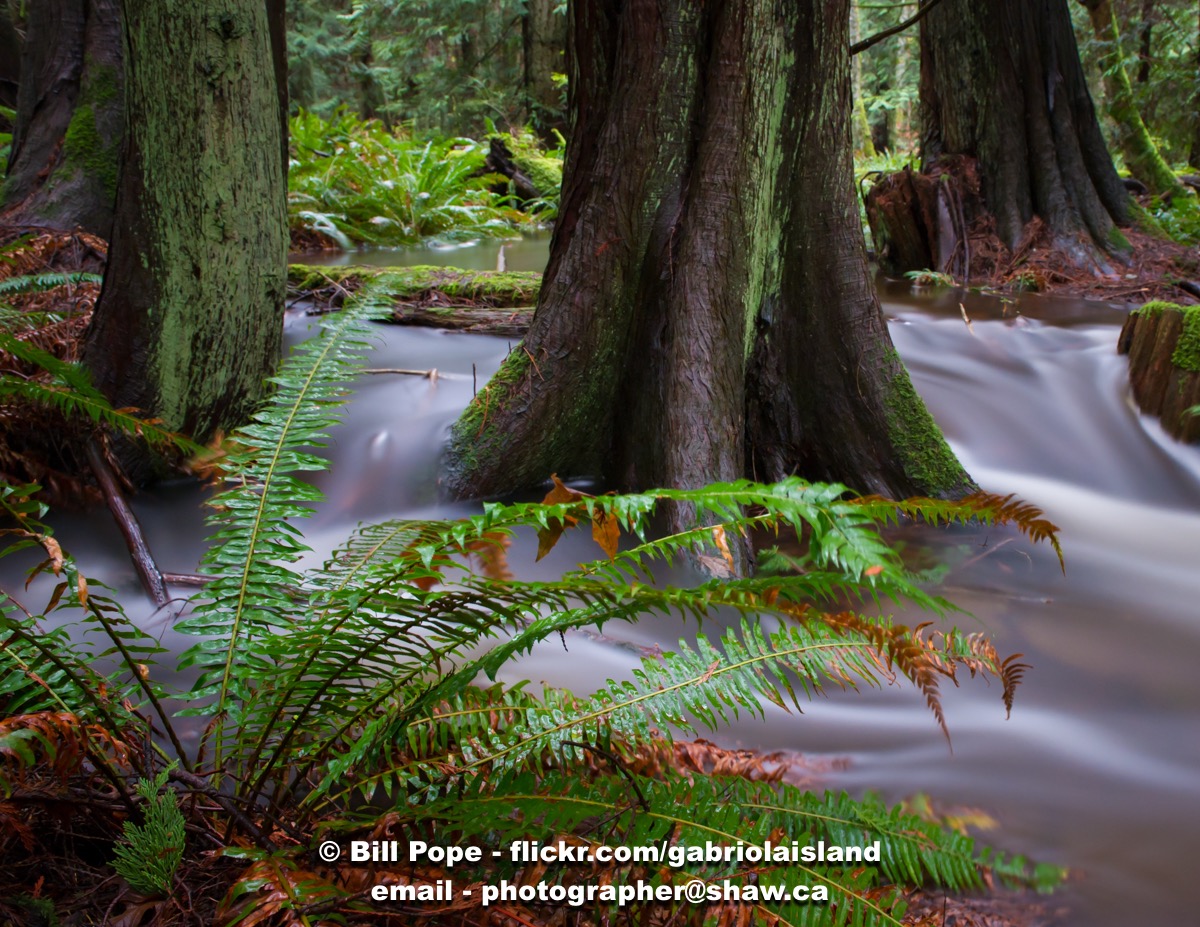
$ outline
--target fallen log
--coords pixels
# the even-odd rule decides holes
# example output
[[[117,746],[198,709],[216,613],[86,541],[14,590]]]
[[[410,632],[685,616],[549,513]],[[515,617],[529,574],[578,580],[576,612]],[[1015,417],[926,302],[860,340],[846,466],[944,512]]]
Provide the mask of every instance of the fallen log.
[[[467,332],[520,337],[527,330],[541,285],[541,274],[534,272],[468,271],[452,268],[423,266],[408,268],[376,268],[355,266],[321,267],[297,264],[289,266],[289,284],[294,296],[311,298],[320,307],[337,307],[352,294],[369,285],[378,297],[393,302],[393,323]]]
[[[1200,406],[1200,306],[1185,307],[1165,302],[1151,302],[1131,312],[1124,325],[1118,341],[1118,352],[1129,356],[1131,385],[1134,398],[1142,411],[1158,417],[1168,434],[1180,441],[1193,442],[1200,440],[1200,415],[1190,411]]]

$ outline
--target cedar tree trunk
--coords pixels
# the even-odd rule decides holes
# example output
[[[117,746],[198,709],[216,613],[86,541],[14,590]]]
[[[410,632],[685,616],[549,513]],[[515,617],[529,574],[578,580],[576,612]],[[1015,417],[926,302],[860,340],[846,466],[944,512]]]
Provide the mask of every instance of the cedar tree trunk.
[[[25,21],[26,37],[22,47],[16,123],[3,195],[3,222],[73,229],[77,226],[106,238],[111,228],[122,131],[122,80],[119,0],[39,0],[28,5]]]
[[[1066,0],[944,0],[921,22],[921,92],[923,157],[926,169],[943,156],[967,155],[979,160],[984,205],[995,217],[999,236],[1011,249],[1016,247],[1026,224],[1038,215],[1054,234],[1056,246],[1079,265],[1111,270],[1107,257],[1120,256],[1128,245],[1116,226],[1131,222],[1130,202],[1103,141],[1078,54]]]
[[[849,0],[807,0],[781,5],[761,0],[631,0],[623,5],[581,0],[569,8],[570,106],[573,122],[560,211],[539,301],[529,332],[455,425],[448,454],[446,486],[453,495],[490,495],[540,484],[552,474],[597,476],[624,488],[660,485],[691,487],[748,475],[769,481],[798,471],[809,478],[840,479],[862,491],[950,494],[970,485],[914,391],[893,349],[869,278],[853,189],[850,130]]]
[[[565,18],[555,13],[556,0],[527,0],[525,12],[522,18],[523,52],[523,79],[526,110],[542,138],[553,139],[552,130],[564,132],[566,127],[562,108],[560,91],[553,81],[553,73],[562,72],[565,67],[563,57],[566,39]]]
[[[0,0],[0,105],[15,110],[20,79],[20,62],[22,42],[11,6],[4,0]],[[7,119],[0,118],[0,131],[11,133],[12,128]]]
[[[85,360],[96,381],[117,406],[133,406],[201,439],[243,420],[262,396],[265,378],[279,355],[287,244],[284,143],[271,30],[282,21],[260,0],[225,0],[217,6],[201,0],[164,4],[156,0],[125,0],[124,13],[128,121],[108,271],[87,339]]]

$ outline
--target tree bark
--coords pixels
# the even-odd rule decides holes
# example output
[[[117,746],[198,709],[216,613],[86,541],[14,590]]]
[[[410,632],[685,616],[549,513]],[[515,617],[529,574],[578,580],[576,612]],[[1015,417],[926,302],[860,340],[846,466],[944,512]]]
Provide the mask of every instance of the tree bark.
[[[1118,144],[1126,166],[1132,175],[1145,184],[1151,192],[1169,197],[1186,196],[1187,192],[1160,154],[1143,120],[1135,99],[1131,82],[1123,63],[1119,29],[1111,0],[1079,0],[1087,8],[1096,38],[1108,49],[1101,61],[1108,112],[1117,127]]]
[[[14,10],[7,2],[0,1],[0,105],[15,110],[20,79],[20,63],[22,43],[18,30]],[[6,118],[0,118],[0,131],[11,133],[12,127]]]
[[[547,140],[553,140],[553,131],[566,132],[566,122],[561,100],[561,93],[552,75],[563,71],[565,67],[563,56],[566,42],[566,18],[555,13],[556,0],[527,0],[525,12],[522,18],[524,94],[528,117],[541,136]]]
[[[574,125],[550,259],[530,331],[453,429],[444,485],[454,496],[491,495],[539,484],[552,474],[597,476],[620,487],[693,486],[749,475],[769,480],[798,471],[812,478],[841,479],[862,491],[952,493],[970,484],[929,418],[894,352],[870,283],[853,192],[848,0],[811,0],[779,6],[760,0],[633,0],[619,8],[596,0],[581,0],[570,7],[571,110]]]
[[[267,9],[262,0],[227,0],[217,8],[200,0],[167,5],[151,0],[126,0],[123,24],[129,114],[108,270],[86,342],[85,360],[96,381],[117,406],[133,406],[201,440],[246,418],[263,394],[265,374],[273,368],[279,353],[287,251],[286,197],[279,96]]]
[[[15,129],[3,197],[3,222],[69,229],[78,227],[107,238],[112,222],[123,120],[119,0],[40,0],[27,6]]]
[[[946,0],[922,21],[921,101],[923,161],[927,169],[944,156],[965,154],[979,161],[984,204],[996,218],[998,235],[1011,248],[1015,248],[1027,223],[1037,214],[1051,228],[1057,246],[1077,264],[1111,272],[1110,258],[1122,258],[1128,245],[1116,226],[1131,222],[1131,205],[1103,141],[1078,54],[1065,0]]]

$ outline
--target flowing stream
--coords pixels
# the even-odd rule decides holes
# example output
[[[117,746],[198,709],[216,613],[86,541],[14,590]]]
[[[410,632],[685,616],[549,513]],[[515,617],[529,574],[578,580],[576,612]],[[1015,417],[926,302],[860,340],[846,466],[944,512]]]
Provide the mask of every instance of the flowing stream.
[[[981,486],[1036,503],[1062,528],[1066,573],[1048,547],[1033,547],[1005,531],[908,529],[900,539],[913,547],[930,546],[948,566],[941,591],[971,613],[958,623],[990,632],[1002,653],[1021,652],[1032,666],[1007,721],[998,686],[969,681],[943,694],[953,744],[948,744],[916,691],[900,686],[822,697],[798,717],[770,709],[765,719],[745,718],[716,738],[727,744],[845,759],[823,778],[830,789],[877,790],[893,800],[927,792],[939,807],[981,808],[998,823],[987,839],[1006,850],[1070,867],[1075,876],[1061,895],[1072,927],[1118,927],[1197,923],[1194,879],[1200,853],[1200,597],[1200,448],[1178,446],[1130,406],[1124,360],[1114,353],[1122,311],[1108,305],[1029,298],[1007,307],[995,298],[883,284],[881,290],[896,346],[953,447]],[[333,469],[318,479],[328,498],[305,530],[310,546],[327,553],[359,520],[468,512],[437,503],[436,463],[446,429],[472,395],[474,373],[481,387],[509,349],[504,339],[383,326],[372,367],[437,368],[442,378],[365,375],[332,445]],[[165,571],[193,572],[203,547],[201,491],[181,482],[136,501],[151,545]],[[637,665],[630,649],[575,636],[565,655],[558,640],[529,656],[507,675],[589,690]],[[116,529],[99,513],[56,518],[60,538],[88,573],[116,586],[134,617],[149,615]],[[668,647],[692,629],[664,619],[608,631],[627,640]],[[547,575],[592,554],[582,539],[576,548],[565,544],[525,575]],[[444,252],[448,263],[495,267],[494,247]],[[521,269],[545,258],[544,242],[534,252],[509,245],[508,268]],[[165,614],[149,617],[171,648],[182,645]],[[296,313],[288,319],[288,339],[300,338],[309,321]],[[389,262],[431,263],[429,254],[392,253]],[[532,549],[518,545],[512,561],[532,563]]]

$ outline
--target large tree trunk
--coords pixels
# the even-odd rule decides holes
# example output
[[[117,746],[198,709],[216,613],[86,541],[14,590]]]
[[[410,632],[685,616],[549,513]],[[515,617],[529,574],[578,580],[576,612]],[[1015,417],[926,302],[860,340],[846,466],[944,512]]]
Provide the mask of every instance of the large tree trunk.
[[[155,0],[126,0],[124,13],[128,122],[108,272],[87,339],[85,360],[100,387],[119,406],[133,406],[203,440],[215,431],[243,420],[263,394],[264,376],[274,365],[279,351],[287,249],[282,125],[267,7],[262,0],[227,0],[216,8],[202,0],[164,4]]]
[[[565,133],[566,124],[561,102],[561,93],[553,78],[554,73],[563,71],[565,67],[563,56],[566,40],[565,18],[555,12],[556,0],[528,0],[522,19],[523,49],[523,79],[526,110],[529,118],[543,138],[552,139],[554,130]]]
[[[1123,62],[1119,29],[1111,0],[1079,0],[1088,11],[1095,36],[1107,50],[1101,61],[1108,112],[1117,127],[1118,144],[1126,166],[1132,175],[1141,181],[1154,193],[1172,197],[1188,195],[1186,190],[1162,157],[1143,120],[1135,99],[1131,82]]]
[[[570,7],[572,137],[551,256],[530,332],[455,426],[448,455],[447,488],[455,495],[489,495],[538,484],[552,474],[597,476],[620,487],[689,486],[750,475],[769,480],[797,471],[811,477],[840,479],[863,491],[953,493],[970,483],[927,416],[891,346],[868,276],[852,188],[847,0],[811,0],[780,6],[763,1],[632,0],[618,10],[599,0],[581,0]]]
[[[1056,246],[1080,265],[1112,270],[1107,257],[1121,256],[1127,244],[1116,226],[1131,222],[1130,204],[1102,138],[1077,51],[1066,0],[944,0],[921,23],[922,62],[921,87],[923,161],[927,169],[946,155],[967,155],[979,160],[984,205],[995,217],[1000,238],[1015,249],[1027,222],[1038,215],[1054,233]]]
[[[122,130],[122,78],[119,6],[117,0],[40,0],[27,6],[16,124],[3,196],[3,222],[67,228],[79,227],[107,238],[111,227]]]
[[[20,62],[22,43],[17,26],[17,18],[14,10],[7,0],[0,0],[0,106],[15,110],[17,103],[18,88],[20,81]],[[0,117],[0,131],[11,133],[12,127],[6,118]]]

